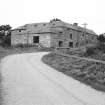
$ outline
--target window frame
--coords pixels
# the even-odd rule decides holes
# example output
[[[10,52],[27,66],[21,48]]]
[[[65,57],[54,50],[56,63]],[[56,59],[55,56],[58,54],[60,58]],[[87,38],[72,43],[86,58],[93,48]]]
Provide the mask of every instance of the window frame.
[[[69,47],[73,48],[73,42],[69,42]]]
[[[19,29],[19,32],[21,32],[21,29]]]
[[[59,47],[63,47],[63,41],[59,41],[58,43]]]
[[[39,43],[39,36],[33,36],[33,43],[36,43],[34,44]]]
[[[71,32],[69,35],[70,39],[73,39],[73,34]]]

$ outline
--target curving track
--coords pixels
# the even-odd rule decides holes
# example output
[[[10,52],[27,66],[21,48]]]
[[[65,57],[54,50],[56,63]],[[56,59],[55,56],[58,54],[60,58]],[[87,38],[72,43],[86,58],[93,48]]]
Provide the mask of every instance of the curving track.
[[[3,90],[4,96],[3,94],[4,101],[4,105],[105,105],[105,93],[99,92],[86,86],[87,85],[82,84],[79,82],[49,67],[41,61],[42,56],[48,53],[44,52],[40,52],[38,53],[33,53],[21,54],[9,56],[3,59],[2,62],[1,70],[3,78]]]

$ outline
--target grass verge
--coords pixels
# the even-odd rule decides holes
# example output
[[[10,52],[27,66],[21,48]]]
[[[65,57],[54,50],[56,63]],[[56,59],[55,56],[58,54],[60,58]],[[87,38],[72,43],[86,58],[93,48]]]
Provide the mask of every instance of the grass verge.
[[[95,89],[100,91],[104,91],[105,93],[105,64],[104,64],[97,62],[89,61],[78,58],[70,57],[62,56],[55,53],[51,53],[47,55],[45,55],[42,59],[42,61],[55,69],[67,75],[68,76],[72,77],[77,80],[78,80],[83,83],[85,83],[85,84],[90,86]]]

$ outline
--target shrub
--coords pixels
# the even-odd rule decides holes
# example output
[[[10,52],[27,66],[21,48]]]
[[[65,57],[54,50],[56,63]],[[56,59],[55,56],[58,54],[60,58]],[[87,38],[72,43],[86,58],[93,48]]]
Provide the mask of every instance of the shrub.
[[[91,47],[87,48],[85,55],[90,56],[94,54],[95,54],[95,48],[94,47]]]
[[[104,34],[102,34],[97,37],[98,41],[104,43],[105,42],[105,38]]]
[[[97,46],[98,49],[105,53],[105,43],[98,43]]]
[[[2,39],[1,46],[6,47],[10,47],[11,43],[11,36],[7,35],[9,36],[4,36]]]

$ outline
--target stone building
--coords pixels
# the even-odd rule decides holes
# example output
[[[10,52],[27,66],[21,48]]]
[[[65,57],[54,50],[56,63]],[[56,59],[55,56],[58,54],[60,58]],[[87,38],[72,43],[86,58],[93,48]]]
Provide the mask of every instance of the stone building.
[[[78,24],[77,23],[71,24],[69,24],[58,19],[54,19],[47,23],[41,23],[25,24],[25,25],[12,30],[11,35],[11,45],[13,46],[17,46],[22,44],[23,45],[41,45],[43,47],[58,47],[71,48],[75,48],[80,46],[84,46],[84,44],[88,44],[95,43],[97,40],[97,36],[95,32],[91,30],[82,28],[83,27],[78,26]]]

